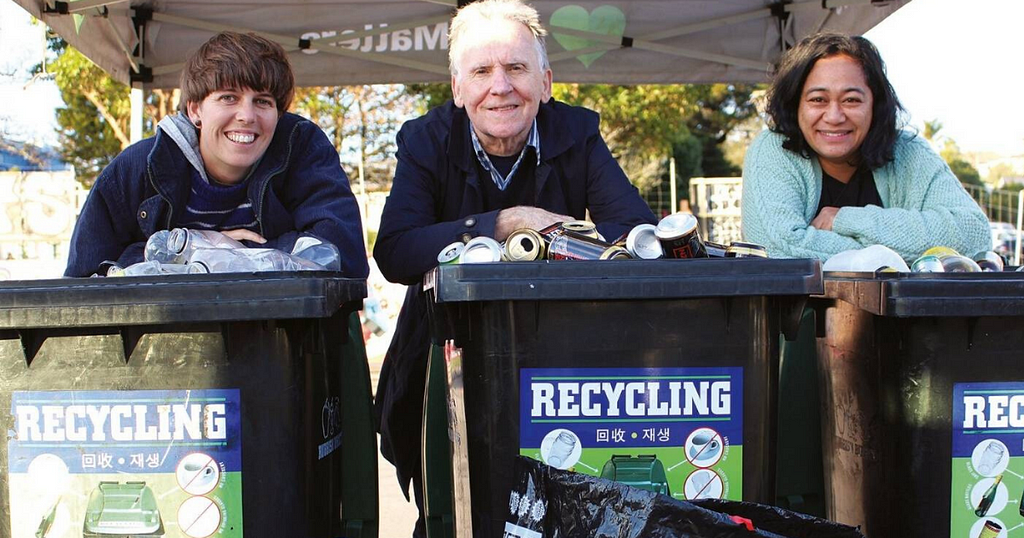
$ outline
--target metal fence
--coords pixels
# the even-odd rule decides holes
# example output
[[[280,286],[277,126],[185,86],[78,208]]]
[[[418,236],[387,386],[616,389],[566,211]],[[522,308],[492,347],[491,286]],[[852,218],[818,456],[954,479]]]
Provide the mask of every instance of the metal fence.
[[[719,178],[691,178],[689,185],[689,198],[691,210],[698,220],[700,228],[706,239],[714,242],[726,244],[741,240],[741,217],[740,208],[742,179],[737,177],[721,177]]]
[[[1020,208],[1019,195],[1018,191],[996,190],[988,190],[982,187],[974,185],[965,185],[965,189],[977,202],[992,222],[1004,222],[1016,225]]]

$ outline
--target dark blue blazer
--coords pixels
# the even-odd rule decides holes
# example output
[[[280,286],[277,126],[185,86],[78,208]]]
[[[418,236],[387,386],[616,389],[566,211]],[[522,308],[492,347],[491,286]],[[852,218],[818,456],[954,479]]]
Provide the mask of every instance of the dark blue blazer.
[[[419,438],[427,354],[429,347],[425,301],[419,285],[425,272],[437,265],[436,255],[448,244],[480,235],[493,236],[499,207],[485,207],[481,181],[491,181],[490,175],[482,174],[469,135],[469,120],[465,110],[450,102],[404,125],[397,136],[398,161],[392,189],[384,210],[373,255],[386,279],[410,285],[393,340],[383,364],[376,399],[383,454],[395,464],[403,489],[419,468]],[[537,116],[541,161],[535,170],[534,206],[583,220],[588,212],[603,236],[612,240],[639,223],[656,223],[655,217],[608,150],[598,130],[599,118],[595,112],[554,101],[541,105]]]
[[[324,133],[310,121],[289,112],[279,120],[272,140],[249,181],[247,192],[258,222],[257,232],[269,241],[264,245],[248,245],[290,251],[300,234],[309,233],[335,244],[341,253],[342,271],[348,277],[365,278],[369,272],[362,235],[360,213],[337,153]],[[189,196],[191,165],[171,138],[158,129],[157,135],[132,145],[116,157],[100,174],[87,199],[73,233],[65,276],[79,277],[92,275],[104,261],[114,261],[123,266],[142,261],[145,242],[155,231],[172,228],[183,212]]]

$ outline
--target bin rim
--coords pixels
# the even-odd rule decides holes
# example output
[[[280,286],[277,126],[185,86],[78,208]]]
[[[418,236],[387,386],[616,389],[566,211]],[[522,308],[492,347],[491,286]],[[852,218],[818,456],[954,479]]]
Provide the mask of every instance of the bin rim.
[[[815,299],[842,300],[875,315],[904,318],[915,317],[977,317],[1024,316],[1024,273],[1005,271],[981,273],[881,273],[857,272],[824,272],[824,292]]]
[[[425,274],[424,287],[437,303],[481,301],[542,300],[684,299],[689,298],[751,296],[806,296],[824,293],[820,261],[815,259],[763,259],[759,258],[709,259],[683,260],[545,261],[442,265]]]
[[[327,271],[202,274],[104,278],[68,278],[44,280],[0,281],[0,330],[25,329],[152,325],[285,319],[323,318],[358,309],[367,294],[366,279],[343,278],[340,273]]]

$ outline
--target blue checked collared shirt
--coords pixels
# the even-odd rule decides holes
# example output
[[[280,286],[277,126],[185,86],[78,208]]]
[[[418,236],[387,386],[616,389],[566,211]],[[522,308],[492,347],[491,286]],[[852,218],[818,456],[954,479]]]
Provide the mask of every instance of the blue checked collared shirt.
[[[484,149],[479,141],[471,122],[469,127],[474,150],[479,161],[485,170],[489,171],[492,179],[500,191],[504,191],[520,165],[528,147],[533,147],[535,151],[538,165],[541,161],[539,133],[537,127],[537,122],[535,118],[529,135],[525,145],[507,177],[503,177],[500,173],[493,165]]]

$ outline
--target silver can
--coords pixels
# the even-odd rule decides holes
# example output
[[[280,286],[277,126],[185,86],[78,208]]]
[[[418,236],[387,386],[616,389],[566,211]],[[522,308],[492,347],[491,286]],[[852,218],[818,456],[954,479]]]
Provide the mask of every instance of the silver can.
[[[698,223],[696,217],[689,213],[675,213],[664,218],[657,224],[656,235],[661,243],[665,257],[677,259],[694,258],[707,258],[708,256],[698,230]]]
[[[705,248],[709,258],[725,258],[727,255],[727,245],[722,244],[709,241],[704,241]]]
[[[664,256],[664,252],[661,244],[656,234],[656,226],[651,224],[640,224],[631,229],[626,237],[624,248],[635,258],[644,259],[657,259]]]
[[[459,262],[459,258],[463,251],[465,246],[465,244],[459,241],[457,241],[450,244],[440,251],[437,258],[439,265],[456,264]]]
[[[578,220],[574,221],[569,221],[561,223],[561,228],[564,230],[574,232],[584,236],[590,237],[596,239],[600,238],[594,223],[587,221]]]
[[[547,243],[538,231],[531,229],[526,228],[514,231],[509,235],[504,244],[504,259],[508,261],[531,261],[543,259],[545,255]]]
[[[476,263],[493,263],[502,261],[502,250],[500,244],[492,238],[484,236],[479,236],[466,243],[459,258],[459,264]]]
[[[727,248],[725,256],[729,258],[757,257],[762,258],[767,258],[768,256],[766,249],[764,246],[752,243],[740,242],[735,241],[730,243],[729,247]]]
[[[983,251],[976,254],[973,259],[981,268],[983,272],[1001,272],[1004,268],[1004,260],[998,253],[991,251]]]

